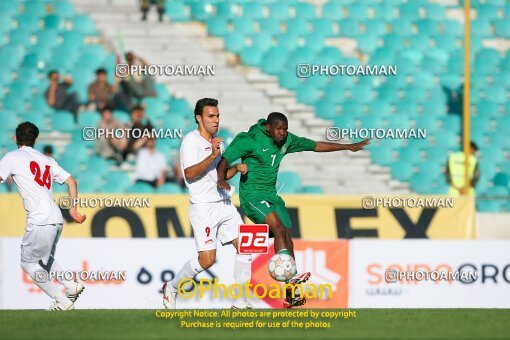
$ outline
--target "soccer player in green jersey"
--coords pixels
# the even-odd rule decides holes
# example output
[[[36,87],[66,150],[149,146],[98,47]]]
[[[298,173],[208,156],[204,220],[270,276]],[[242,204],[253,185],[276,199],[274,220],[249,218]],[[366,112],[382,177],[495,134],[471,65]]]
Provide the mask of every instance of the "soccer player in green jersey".
[[[284,114],[277,112],[272,112],[267,119],[261,119],[246,132],[239,133],[226,150],[218,167],[218,186],[225,190],[230,190],[230,186],[226,180],[226,175],[229,164],[240,158],[247,167],[247,172],[241,176],[240,185],[240,197],[241,207],[246,215],[254,222],[258,224],[268,224],[270,229],[274,236],[274,245],[275,253],[285,253],[294,257],[293,245],[291,237],[291,219],[285,207],[285,203],[277,193],[276,184],[279,167],[283,157],[287,154],[304,151],[325,152],[348,150],[354,152],[361,150],[368,144],[368,140],[352,144],[341,144],[328,142],[314,141],[288,132],[288,120]],[[290,282],[296,284],[307,281],[311,273],[297,274]],[[299,299],[288,299],[288,302],[296,306],[305,302]]]

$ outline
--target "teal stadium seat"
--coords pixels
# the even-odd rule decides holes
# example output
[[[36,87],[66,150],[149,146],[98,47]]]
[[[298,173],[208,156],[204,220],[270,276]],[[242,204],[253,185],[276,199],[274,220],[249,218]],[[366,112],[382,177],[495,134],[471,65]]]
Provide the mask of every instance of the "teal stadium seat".
[[[278,19],[272,18],[274,17],[268,17],[270,18],[265,18],[257,20],[260,31],[259,34],[262,32],[268,33],[272,35],[276,35],[282,33],[283,29],[282,22]]]
[[[142,183],[138,182],[140,183],[136,183],[127,188],[127,192],[137,194],[151,194],[155,193],[155,192],[154,188],[150,185],[146,183]]]
[[[78,118],[78,125],[81,127],[93,127],[97,126],[101,118],[100,114],[98,112],[90,111],[84,111],[79,113]]]
[[[310,3],[302,2],[297,2],[293,4],[293,6],[296,14],[297,12],[299,17],[299,18],[306,19],[306,20],[313,19],[316,17],[316,9],[314,5]]]
[[[244,18],[255,19],[259,19],[264,18],[264,5],[259,2],[249,2],[242,4],[242,10],[243,16]]]
[[[76,15],[72,20],[72,26],[74,31],[77,31],[89,36],[93,35],[97,35],[97,31],[95,27],[95,25],[91,17],[87,15]]]
[[[298,174],[293,172],[281,172],[278,174],[278,178],[276,187],[280,194],[291,194],[298,193],[301,188],[301,180]]]
[[[65,23],[63,19],[60,15],[53,14],[46,16],[44,19],[44,26],[46,29],[55,30],[60,30],[64,28]]]
[[[157,194],[179,194],[183,193],[183,191],[179,185],[175,183],[165,183],[165,184],[157,188],[156,191]]]
[[[225,44],[227,49],[235,53],[240,53],[245,46],[245,37],[243,33],[235,31],[235,32],[228,33],[225,37]]]
[[[59,16],[66,18],[70,18],[74,16],[75,14],[74,6],[70,2],[64,1],[53,1],[55,2],[50,2],[49,4],[52,9],[52,13],[58,13]]]
[[[290,18],[290,7],[288,3],[284,2],[275,2],[270,4],[269,3],[268,9],[269,7],[270,17],[277,20],[286,20]]]
[[[172,20],[170,21],[179,22],[186,22],[190,20],[190,13],[186,8],[185,4],[180,1],[167,1],[165,5],[165,12],[168,17]]]
[[[264,50],[257,47],[252,46],[250,47],[246,47],[241,51],[240,55],[242,62],[246,65],[255,67],[261,64],[264,52]]]
[[[412,165],[408,163],[404,163],[400,162],[398,163],[394,163],[390,165],[392,176],[401,181],[409,181],[414,173]]]
[[[207,29],[209,34],[211,35],[223,37],[224,36],[229,32],[228,27],[228,22],[226,18],[220,17],[211,17],[206,20]]]
[[[35,31],[40,28],[41,24],[40,19],[41,14],[30,13],[26,12],[16,17],[16,20],[18,25],[18,29],[25,30],[23,31],[31,32]],[[28,8],[32,8],[31,6]]]

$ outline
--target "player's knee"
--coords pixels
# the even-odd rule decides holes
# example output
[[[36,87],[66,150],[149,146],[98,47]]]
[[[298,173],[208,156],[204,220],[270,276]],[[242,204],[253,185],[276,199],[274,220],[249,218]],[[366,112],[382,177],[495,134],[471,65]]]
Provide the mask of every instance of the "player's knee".
[[[199,256],[199,263],[200,265],[204,270],[209,268],[212,267],[215,262],[215,255],[209,255],[207,256]]]

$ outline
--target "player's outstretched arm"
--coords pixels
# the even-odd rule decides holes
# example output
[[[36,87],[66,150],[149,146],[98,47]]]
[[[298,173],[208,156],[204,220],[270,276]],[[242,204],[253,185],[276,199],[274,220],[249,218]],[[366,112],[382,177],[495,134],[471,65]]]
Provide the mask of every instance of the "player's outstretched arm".
[[[77,195],[78,195],[77,187],[77,183],[74,177],[70,176],[66,179],[65,184],[67,185],[68,189],[69,196],[73,205],[71,207],[69,212],[71,217],[72,217],[75,222],[80,224],[84,222],[86,218],[86,215],[81,215],[77,210],[76,206],[74,206],[74,202],[76,202]]]
[[[226,180],[228,180],[235,176],[238,172],[242,173],[243,175],[247,173],[248,172],[248,168],[246,164],[240,163],[228,168],[226,178]]]
[[[369,141],[370,140],[366,139],[362,141],[357,143],[349,144],[341,144],[329,142],[324,142],[318,141],[316,142],[316,146],[314,150],[314,152],[330,152],[348,150],[354,152],[356,152],[364,149],[365,146],[369,144]]]

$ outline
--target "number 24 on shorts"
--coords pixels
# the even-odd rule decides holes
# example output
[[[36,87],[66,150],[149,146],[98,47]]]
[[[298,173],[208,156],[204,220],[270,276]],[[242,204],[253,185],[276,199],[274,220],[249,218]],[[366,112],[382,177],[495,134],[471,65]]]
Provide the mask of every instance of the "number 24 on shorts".
[[[239,253],[244,254],[267,254],[269,250],[269,226],[266,224],[244,224],[239,226]]]

